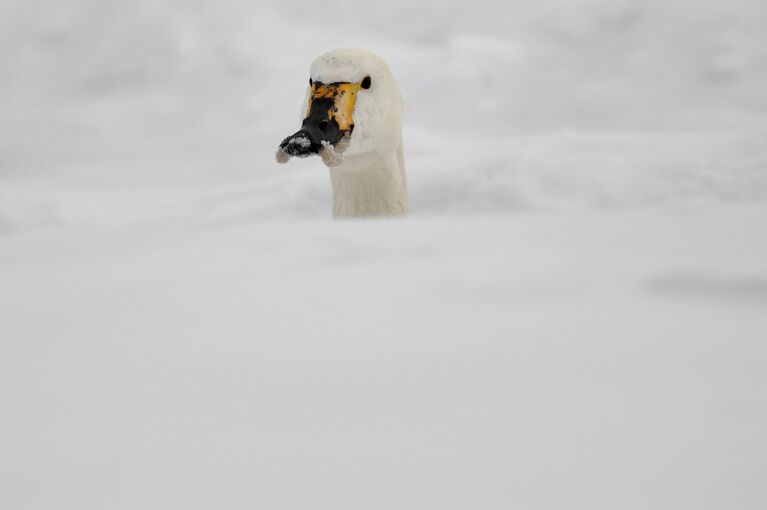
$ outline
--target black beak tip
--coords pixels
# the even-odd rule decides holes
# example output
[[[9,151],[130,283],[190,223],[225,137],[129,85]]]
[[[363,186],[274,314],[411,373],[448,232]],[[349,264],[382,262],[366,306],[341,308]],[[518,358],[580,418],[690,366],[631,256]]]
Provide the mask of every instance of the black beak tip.
[[[318,152],[316,145],[307,133],[301,131],[287,138],[280,144],[280,148],[284,150],[289,155],[298,157],[307,156]]]

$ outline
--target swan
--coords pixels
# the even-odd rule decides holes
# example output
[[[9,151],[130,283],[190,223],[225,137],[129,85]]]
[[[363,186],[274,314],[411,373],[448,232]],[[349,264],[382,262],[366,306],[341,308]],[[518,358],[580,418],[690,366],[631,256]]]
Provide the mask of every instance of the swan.
[[[277,151],[276,160],[284,165],[293,157],[306,157],[318,155],[329,169],[333,195],[333,217],[400,216],[408,213],[408,199],[402,137],[402,101],[398,85],[388,66],[381,57],[361,49],[341,49],[321,55],[311,64],[309,84],[303,108],[304,113],[301,130],[283,140]]]

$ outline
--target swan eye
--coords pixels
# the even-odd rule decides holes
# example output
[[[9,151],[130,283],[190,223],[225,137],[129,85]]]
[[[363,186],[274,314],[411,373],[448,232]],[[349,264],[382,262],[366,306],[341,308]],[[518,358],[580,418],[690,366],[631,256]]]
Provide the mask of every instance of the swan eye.
[[[366,76],[362,81],[360,85],[362,89],[369,90],[372,84],[372,81],[370,76]]]

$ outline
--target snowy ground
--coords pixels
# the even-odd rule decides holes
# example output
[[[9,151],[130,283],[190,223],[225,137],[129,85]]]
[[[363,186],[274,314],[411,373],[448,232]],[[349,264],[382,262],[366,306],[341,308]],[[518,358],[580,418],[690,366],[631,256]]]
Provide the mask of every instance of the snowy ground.
[[[767,6],[760,0],[719,2],[598,0],[519,2],[387,2],[359,8],[346,0],[325,1],[337,22],[318,23],[315,3],[198,2],[5,0],[0,6],[0,330],[0,509],[202,508],[415,508],[761,509],[767,506],[767,101]],[[311,58],[341,46],[364,46],[385,55],[401,82],[407,109],[406,146],[413,216],[397,221],[330,221],[328,176],[317,160],[274,164],[275,144],[294,130]],[[470,104],[456,118],[456,100]]]

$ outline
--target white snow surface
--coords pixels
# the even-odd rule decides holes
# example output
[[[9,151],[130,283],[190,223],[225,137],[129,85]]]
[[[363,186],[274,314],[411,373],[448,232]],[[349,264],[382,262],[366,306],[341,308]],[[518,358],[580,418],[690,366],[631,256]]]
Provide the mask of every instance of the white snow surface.
[[[762,509],[767,507],[767,59],[767,4],[760,0],[595,0],[382,2],[361,7],[344,1],[202,2],[4,0],[0,7],[0,394],[0,509],[361,509],[699,509]],[[399,220],[331,221],[329,174],[318,158],[273,162],[278,142],[297,130],[296,118],[313,58],[336,47],[365,47],[385,57],[401,87],[405,103],[405,143],[412,216]]]

